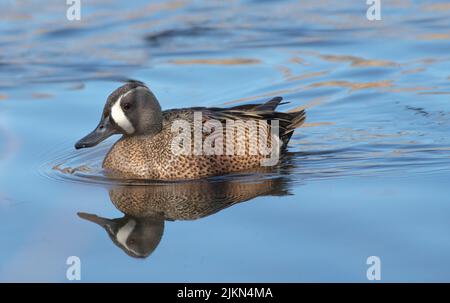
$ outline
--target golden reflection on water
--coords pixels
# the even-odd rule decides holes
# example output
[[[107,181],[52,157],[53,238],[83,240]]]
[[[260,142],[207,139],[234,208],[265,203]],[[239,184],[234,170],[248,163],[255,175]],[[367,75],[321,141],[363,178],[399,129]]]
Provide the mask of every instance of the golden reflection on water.
[[[443,11],[450,10],[450,3],[444,2],[440,2],[442,3],[426,3],[422,4],[422,8],[423,10],[436,11]]]
[[[378,81],[370,82],[360,82],[362,83],[340,80],[332,80],[330,81],[317,82],[312,84],[311,84],[306,88],[328,87],[336,87],[349,88],[352,90],[357,90],[377,88],[383,88],[392,87],[393,85],[393,81],[391,80]]]
[[[450,38],[450,33],[429,33],[421,35],[420,36],[419,34],[418,39],[427,40],[449,40]]]
[[[55,97],[52,94],[40,92],[34,92],[36,93],[32,93],[31,97],[34,99],[49,99]]]
[[[242,58],[220,59],[204,59],[198,58],[200,59],[172,60],[168,62],[177,65],[239,65],[260,64],[261,62],[262,61],[256,59]]]
[[[351,66],[358,67],[393,67],[398,66],[398,64],[394,62],[385,60],[367,59],[362,58],[353,56],[345,55],[337,56],[339,55],[321,55],[320,57],[325,60],[332,62],[351,62]]]

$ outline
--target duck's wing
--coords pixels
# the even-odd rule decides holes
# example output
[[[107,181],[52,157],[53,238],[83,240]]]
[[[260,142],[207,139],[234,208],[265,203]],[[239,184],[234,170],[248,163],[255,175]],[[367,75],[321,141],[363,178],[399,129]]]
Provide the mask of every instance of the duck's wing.
[[[284,143],[283,146],[286,146],[295,129],[301,126],[305,119],[305,111],[303,110],[292,112],[278,112],[274,110],[282,103],[282,97],[276,97],[262,104],[246,104],[228,108],[210,107],[197,107],[167,110],[163,112],[164,123],[170,123],[176,120],[180,119],[189,121],[193,121],[193,112],[201,112],[203,122],[210,119],[218,120],[224,123],[228,120],[264,120],[271,124],[271,121],[275,120],[279,121],[280,137]]]
[[[285,102],[281,103],[283,99],[284,98],[277,96],[279,97],[275,97],[268,101],[264,103],[256,104],[247,104],[236,106],[229,108],[231,110],[261,110],[259,111],[266,110],[273,111],[280,105],[289,103],[290,102]]]
[[[280,137],[283,141],[283,145],[285,148],[295,129],[299,127],[304,123],[306,117],[305,110],[301,110],[287,113],[288,112],[278,112],[274,110],[280,105],[288,103],[289,102],[282,102],[282,97],[276,97],[262,104],[249,104],[237,106],[229,108],[213,109],[211,114],[211,118],[220,119],[218,120],[228,119],[239,120],[237,119],[247,120],[251,119],[262,120],[266,120],[270,125],[272,120],[278,120],[280,129]]]

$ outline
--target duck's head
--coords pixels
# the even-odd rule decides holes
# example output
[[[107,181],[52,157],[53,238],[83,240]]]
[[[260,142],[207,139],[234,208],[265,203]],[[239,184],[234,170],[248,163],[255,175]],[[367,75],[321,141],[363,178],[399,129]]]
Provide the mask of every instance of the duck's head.
[[[121,134],[126,136],[141,135],[150,135],[158,133],[162,127],[162,112],[158,101],[154,94],[142,82],[130,82],[120,87],[110,94],[105,105],[100,122],[94,130],[75,144],[76,149],[91,147],[96,145],[114,134]]]
[[[158,213],[153,216],[143,217],[137,217],[126,215],[122,218],[110,219],[97,216],[97,215],[79,212],[78,217],[97,224],[105,229],[112,241],[126,253],[131,256],[137,258],[146,258],[154,251],[160,242],[163,235],[164,227],[164,217]]]

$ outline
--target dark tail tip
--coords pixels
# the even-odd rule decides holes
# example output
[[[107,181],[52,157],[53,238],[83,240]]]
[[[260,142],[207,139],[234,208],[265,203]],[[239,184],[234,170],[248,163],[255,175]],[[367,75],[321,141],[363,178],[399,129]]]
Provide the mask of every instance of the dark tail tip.
[[[289,127],[290,129],[294,129],[300,127],[304,122],[306,118],[306,113],[304,109],[301,110],[296,112],[292,112],[290,113],[293,118],[292,117],[291,123]]]

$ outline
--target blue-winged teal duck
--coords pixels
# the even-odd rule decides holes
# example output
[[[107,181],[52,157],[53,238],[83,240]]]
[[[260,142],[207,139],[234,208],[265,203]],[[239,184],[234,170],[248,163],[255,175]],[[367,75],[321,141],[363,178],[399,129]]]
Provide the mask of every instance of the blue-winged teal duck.
[[[162,110],[157,99],[150,89],[142,83],[135,81],[126,84],[117,89],[108,97],[100,122],[95,130],[76,143],[75,149],[92,147],[114,134],[121,134],[122,138],[114,144],[103,161],[103,167],[108,176],[119,178],[163,180],[194,179],[223,174],[260,167],[263,160],[269,157],[267,153],[252,150],[255,145],[254,136],[259,138],[258,148],[263,140],[259,135],[266,135],[269,148],[276,147],[277,155],[283,154],[295,129],[304,123],[305,117],[304,110],[286,113],[274,111],[283,98],[277,97],[263,104],[250,104],[227,108],[202,107]],[[266,128],[258,128],[257,136],[246,123],[250,121],[267,121]],[[278,136],[268,135],[273,126],[278,124]],[[218,128],[224,139],[215,140]],[[193,147],[191,151],[181,148],[183,144]],[[187,127],[187,133],[193,137],[180,136]],[[202,151],[202,146],[211,146],[214,152],[206,149]],[[200,146],[195,136],[201,136]],[[212,120],[220,124],[207,124]],[[200,135],[197,129],[200,122]],[[229,125],[234,126],[231,133]],[[175,123],[179,127],[174,129]],[[173,152],[182,150],[186,152]],[[270,165],[278,164],[276,161]]]

